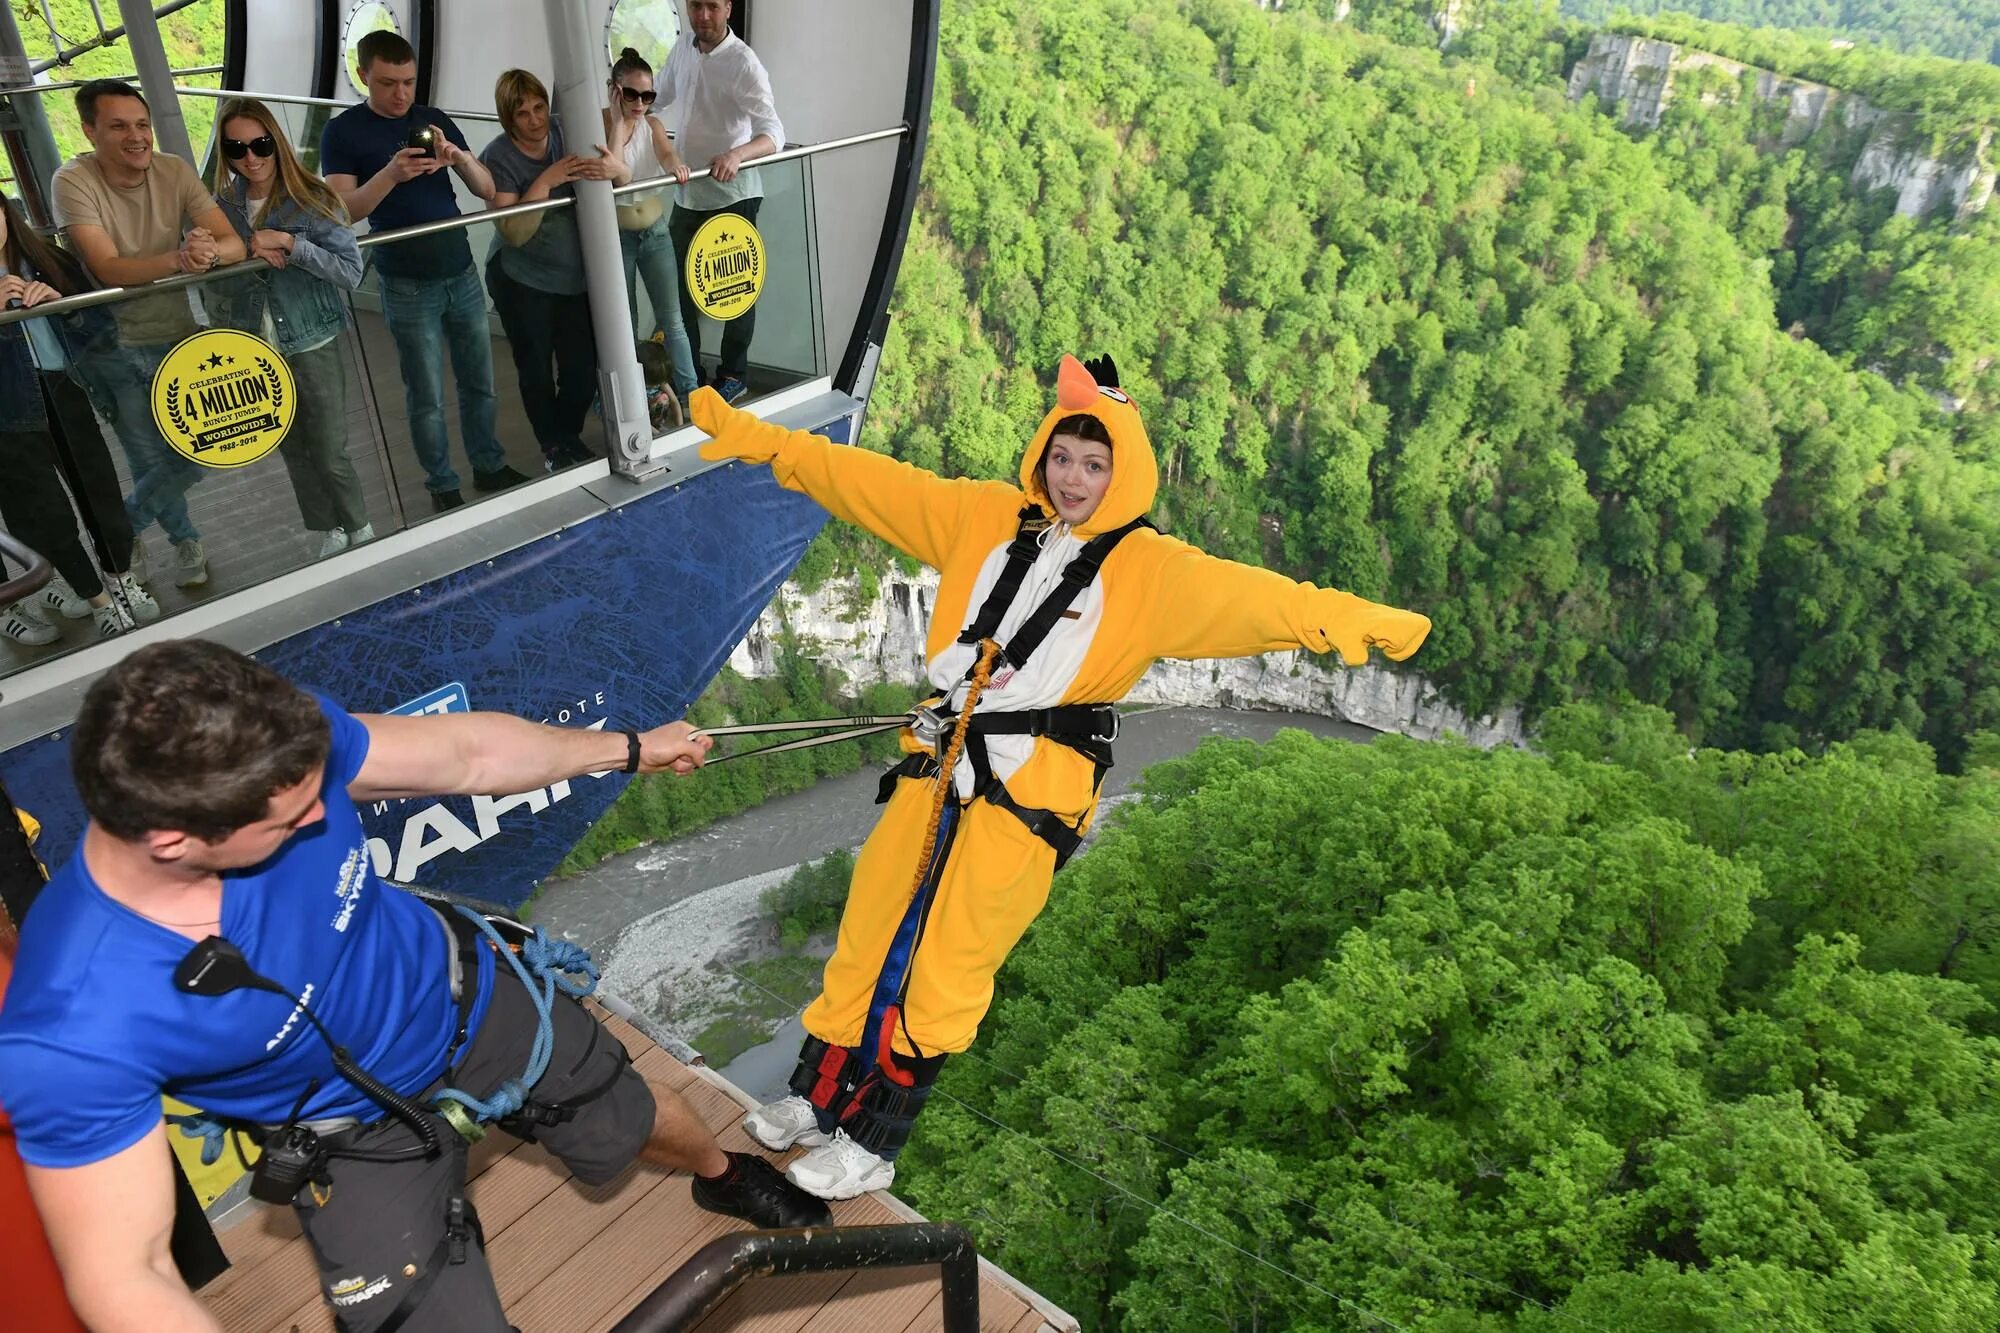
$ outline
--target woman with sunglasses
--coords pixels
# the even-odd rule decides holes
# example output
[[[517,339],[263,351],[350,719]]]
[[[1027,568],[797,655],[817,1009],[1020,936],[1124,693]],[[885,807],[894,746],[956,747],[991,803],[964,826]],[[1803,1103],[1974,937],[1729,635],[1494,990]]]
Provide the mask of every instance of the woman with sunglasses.
[[[550,472],[596,458],[582,441],[582,428],[597,390],[597,357],[574,207],[500,218],[486,267],[487,287],[507,336],[523,405]],[[494,208],[554,198],[574,198],[575,180],[627,180],[624,164],[606,149],[569,153],[559,118],[551,114],[546,86],[531,71],[509,68],[495,82],[495,104],[503,132],[482,149],[478,158],[492,176],[494,192],[487,202]]]
[[[347,451],[346,358],[339,341],[348,321],[343,294],[359,285],[363,262],[339,195],[303,166],[273,113],[256,99],[234,98],[224,103],[218,115],[220,149],[212,182],[218,202],[253,257],[269,266],[215,285],[218,320],[272,340],[290,365],[297,387],[297,415],[280,449],[306,529],[321,536],[319,556],[329,556],[374,537],[357,473]]]
[[[159,604],[139,585],[132,570],[136,542],[115,467],[83,385],[91,357],[116,346],[116,326],[104,308],[87,308],[70,315],[24,320],[0,327],[0,521],[20,540],[49,559],[58,573],[40,592],[7,608],[0,618],[0,635],[32,647],[55,643],[60,634],[48,611],[72,621],[90,617],[99,638],[119,633],[127,623],[112,596],[116,593],[135,622],[152,621],[161,615]],[[11,199],[0,193],[0,309],[28,309],[93,288],[80,262],[33,231]],[[70,496],[83,509],[96,549],[96,562],[82,544]]]
[[[680,311],[678,262],[667,218],[667,190],[629,195],[618,208],[627,289],[636,333],[644,340],[649,334],[638,325],[635,278],[644,283],[669,364],[669,380],[678,406],[682,408],[698,382],[691,344]],[[652,68],[634,48],[625,47],[612,68],[605,125],[609,150],[624,162],[633,181],[673,179],[684,184],[690,174],[661,121],[649,113],[656,100]]]

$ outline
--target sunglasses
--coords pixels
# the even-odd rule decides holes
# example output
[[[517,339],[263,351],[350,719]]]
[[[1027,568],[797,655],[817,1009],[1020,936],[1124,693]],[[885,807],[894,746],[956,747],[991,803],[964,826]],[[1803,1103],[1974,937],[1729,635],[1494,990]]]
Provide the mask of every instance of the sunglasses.
[[[260,158],[268,158],[274,155],[276,146],[273,137],[269,135],[263,135],[247,142],[226,138],[221,139],[222,152],[227,159],[234,161],[243,159],[246,154],[253,153]]]
[[[619,85],[619,91],[623,99],[627,101],[636,101],[646,105],[652,105],[656,101],[657,92],[653,90],[641,91],[625,85]]]

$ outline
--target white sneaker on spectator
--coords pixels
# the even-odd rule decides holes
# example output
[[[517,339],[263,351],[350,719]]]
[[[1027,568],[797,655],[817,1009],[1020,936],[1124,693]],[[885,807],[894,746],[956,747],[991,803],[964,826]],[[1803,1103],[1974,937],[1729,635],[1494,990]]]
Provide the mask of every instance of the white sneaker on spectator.
[[[122,597],[133,621],[140,624],[148,623],[159,618],[161,611],[159,604],[139,583],[135,571],[111,576],[110,583],[115,596]]]
[[[4,618],[0,618],[0,633],[18,642],[32,646],[43,646],[54,642],[60,637],[58,629],[33,605],[31,599],[23,599],[9,607]]]
[[[318,552],[318,557],[324,559],[347,549],[350,544],[350,539],[347,533],[339,528],[334,528],[326,533]]]
[[[198,539],[174,542],[176,570],[174,582],[177,587],[193,587],[207,583],[209,575],[203,543]]]
[[[125,618],[114,601],[102,607],[91,608],[97,635],[100,639],[112,637],[125,631],[127,627]]]
[[[41,607],[54,611],[66,619],[79,620],[90,615],[92,608],[88,600],[77,594],[64,577],[58,574],[52,577],[35,599]]]
[[[371,523],[365,523],[360,527],[347,532],[348,546],[357,546],[373,540],[375,536]]]

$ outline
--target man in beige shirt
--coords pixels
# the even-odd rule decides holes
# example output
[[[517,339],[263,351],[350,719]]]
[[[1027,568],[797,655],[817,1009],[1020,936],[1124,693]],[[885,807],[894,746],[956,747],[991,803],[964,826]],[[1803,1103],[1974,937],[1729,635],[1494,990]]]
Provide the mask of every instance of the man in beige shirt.
[[[55,214],[73,249],[100,285],[135,287],[178,273],[196,273],[245,259],[244,246],[192,166],[175,156],[155,153],[147,103],[137,89],[117,79],[86,82],[75,94],[79,118],[92,149],[59,167],[54,177]],[[157,520],[175,547],[175,584],[185,587],[207,582],[205,551],[187,510],[185,491],[204,474],[198,465],[171,450],[154,424],[149,394],[155,370],[176,343],[197,330],[185,291],[172,290],[115,304],[119,347],[85,359],[81,368],[96,381],[115,408],[113,428],[127,455],[134,483],[126,504],[136,536]]]

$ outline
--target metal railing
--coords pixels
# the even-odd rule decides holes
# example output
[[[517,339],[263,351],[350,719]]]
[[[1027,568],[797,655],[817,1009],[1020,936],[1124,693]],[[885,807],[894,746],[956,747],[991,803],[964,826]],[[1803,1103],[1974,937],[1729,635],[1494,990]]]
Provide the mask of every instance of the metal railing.
[[[29,84],[0,88],[0,97],[64,91],[82,87],[86,82],[94,82],[98,78],[111,78],[137,85],[139,78],[137,73],[95,76],[89,80],[71,80],[58,82]],[[178,77],[189,77],[222,74],[225,68],[222,64],[175,69],[169,72]],[[211,93],[215,90],[201,90],[176,87],[176,91],[187,92]]]
[[[676,1270],[614,1327],[614,1333],[672,1333],[689,1328],[716,1308],[737,1287],[750,1278],[938,1263],[941,1267],[944,1333],[976,1333],[979,1328],[978,1266],[977,1251],[967,1231],[955,1224],[923,1223],[734,1233],[709,1243]]]
[[[250,259],[206,272],[174,274],[140,286],[104,288],[44,303],[31,308],[0,312],[0,327],[30,318],[62,314],[139,295],[148,295],[242,274],[267,265],[261,259]],[[509,217],[569,207],[575,201],[565,198],[526,202],[382,232],[370,232],[357,239],[363,250],[403,240],[495,221]],[[892,127],[785,150],[744,165],[763,167],[909,134],[907,125]],[[669,188],[677,184],[671,176],[630,183],[613,189],[614,197]],[[707,167],[689,173],[689,181],[707,178],[712,173]]]

